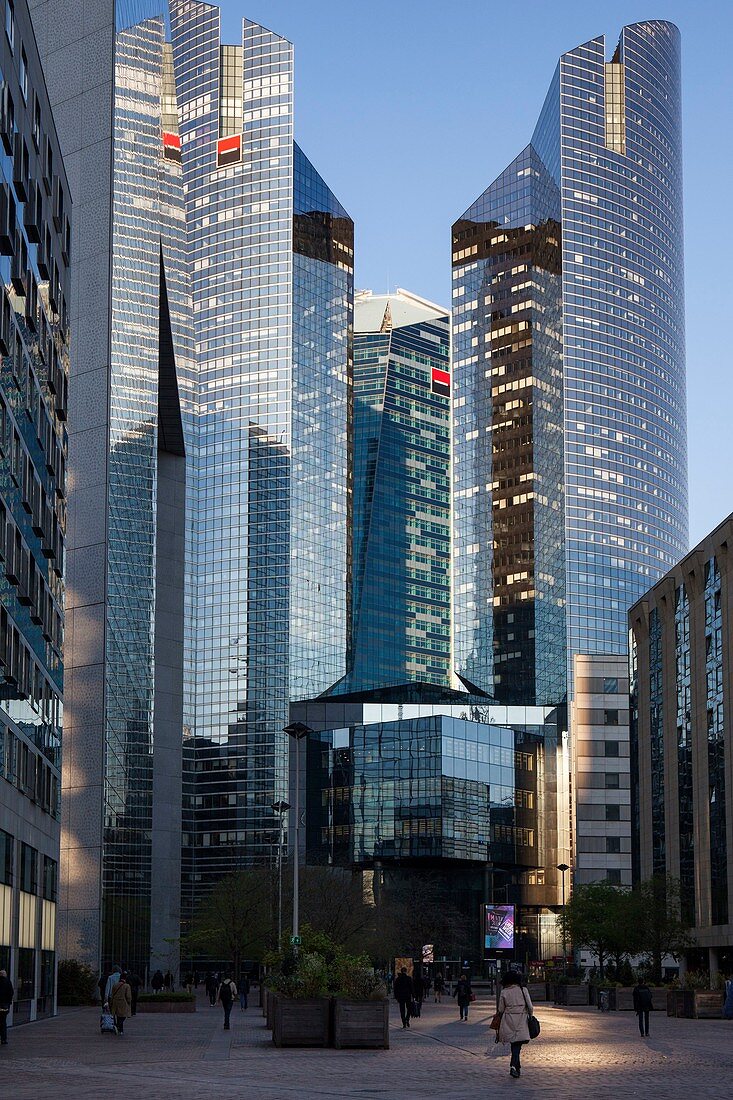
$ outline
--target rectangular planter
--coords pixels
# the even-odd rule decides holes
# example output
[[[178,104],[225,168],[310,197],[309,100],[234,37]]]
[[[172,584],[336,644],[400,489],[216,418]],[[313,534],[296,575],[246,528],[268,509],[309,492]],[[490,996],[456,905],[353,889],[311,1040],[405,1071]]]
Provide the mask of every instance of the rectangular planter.
[[[329,1040],[330,1002],[328,998],[320,998],[309,1000],[297,1000],[279,995],[275,1000],[273,1019],[273,1041],[277,1047],[327,1047]]]
[[[570,985],[560,984],[556,984],[555,988],[554,999],[555,1003],[559,1005],[570,1006],[580,1006],[589,1004],[589,988],[587,984]]]
[[[527,984],[527,990],[532,1003],[544,1002],[548,999],[546,983],[542,982],[535,982]]]
[[[136,1009],[137,1013],[192,1013],[196,1011],[196,1005],[194,1001],[188,1002],[163,1002],[165,1001],[141,1002],[139,1000]]]
[[[280,994],[276,993],[271,990],[267,990],[266,1011],[266,1026],[272,1031],[274,1027],[274,1021],[275,1005]]]
[[[667,1015],[683,1018],[708,1019],[722,1019],[723,1001],[723,995],[720,991],[698,990],[672,990],[667,993]]]
[[[333,1004],[333,1044],[336,1049],[349,1048],[389,1049],[389,1004],[387,1000],[358,1002],[335,998]]]

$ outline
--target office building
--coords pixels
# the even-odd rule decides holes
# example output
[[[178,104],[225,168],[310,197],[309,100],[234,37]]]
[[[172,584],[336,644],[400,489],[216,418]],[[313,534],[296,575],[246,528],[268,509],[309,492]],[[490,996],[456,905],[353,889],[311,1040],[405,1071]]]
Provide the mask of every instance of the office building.
[[[625,27],[610,60],[602,36],[562,55],[529,145],[453,225],[455,643],[457,672],[501,701],[549,704],[571,693],[574,654],[609,655],[627,652],[627,608],[685,552],[687,533],[687,508],[679,31],[669,22],[650,20]]]
[[[733,759],[733,736],[730,717],[733,704],[733,592],[728,565],[733,539],[733,516],[729,516],[658,582],[629,611],[631,638],[631,730],[632,830],[635,880],[646,880],[655,875],[671,875],[679,881],[682,916],[689,924],[696,947],[687,953],[688,966],[730,973],[733,969]]]
[[[293,46],[283,38],[245,18],[240,44],[222,44],[219,8],[184,0],[170,3],[172,52],[177,96],[197,353],[197,431],[190,472],[195,485],[190,572],[193,599],[186,680],[186,741],[184,893],[187,914],[211,885],[233,869],[268,864],[276,855],[278,822],[270,804],[287,797],[288,700],[320,694],[345,674],[347,646],[348,528],[351,488],[348,458],[353,310],[353,223],[293,139]]]
[[[175,944],[179,935],[184,554],[186,478],[186,435],[190,421],[193,352],[178,125],[170,48],[166,44],[162,2],[96,0],[58,5],[47,0],[31,0],[32,13],[76,214],[72,242],[75,270],[70,388],[68,567],[61,859],[59,953],[99,967],[123,962],[143,976],[151,966],[175,967]]]
[[[631,831],[631,787],[628,708],[628,661],[624,655],[574,655],[574,698],[570,709],[572,790],[574,819],[573,824],[574,849],[573,880],[575,885],[601,881],[630,887],[632,882]]]
[[[353,438],[352,618],[350,670],[335,691],[360,691],[408,682],[451,684],[450,500],[450,319],[448,311],[401,289],[391,294],[358,293],[355,301]]]
[[[366,893],[379,909],[380,899],[414,876],[429,874],[434,890],[440,889],[462,915],[469,930],[464,947],[476,967],[485,957],[479,938],[481,903],[496,902],[516,906],[516,958],[524,963],[557,955],[560,943],[556,919],[563,886],[557,865],[569,860],[568,746],[561,710],[548,707],[505,707],[456,691],[408,684],[398,688],[291,704],[291,719],[310,728],[304,746],[300,804],[306,807],[302,857],[310,864],[348,867],[362,877]]]
[[[0,272],[0,553],[0,968],[6,970],[16,991],[9,1022],[16,1024],[53,1014],[56,1000],[56,938],[60,821],[64,551],[66,527],[67,385],[68,380],[71,206],[69,188],[26,1],[3,4],[3,26],[0,30]]]

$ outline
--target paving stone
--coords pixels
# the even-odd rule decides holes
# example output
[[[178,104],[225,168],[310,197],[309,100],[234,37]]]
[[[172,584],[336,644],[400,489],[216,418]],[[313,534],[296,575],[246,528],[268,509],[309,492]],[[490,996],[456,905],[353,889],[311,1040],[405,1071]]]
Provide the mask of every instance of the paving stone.
[[[537,1005],[543,1034],[522,1050],[523,1077],[517,1082],[508,1075],[508,1048],[496,1047],[488,1024],[494,1007],[480,1002],[472,1006],[468,1023],[459,1022],[454,1004],[424,1004],[422,1017],[404,1031],[393,1004],[389,1051],[275,1050],[258,1006],[232,1011],[231,1030],[224,1032],[222,1010],[210,1008],[201,997],[195,1015],[140,1014],[126,1023],[124,1037],[101,1036],[98,1027],[98,1009],[66,1009],[55,1019],[11,1029],[9,1045],[0,1049],[0,1095],[19,1100],[49,1096],[103,1100],[122,1089],[133,1100],[277,1100],[356,1097],[380,1100],[430,1100],[440,1095],[462,1100],[508,1095],[520,1089],[523,1100],[660,1098],[668,1100],[711,1098],[733,1097],[733,1022],[675,1020],[658,1012],[651,1015],[650,1039],[641,1040],[633,1013],[600,1014],[589,1008],[566,1009]]]

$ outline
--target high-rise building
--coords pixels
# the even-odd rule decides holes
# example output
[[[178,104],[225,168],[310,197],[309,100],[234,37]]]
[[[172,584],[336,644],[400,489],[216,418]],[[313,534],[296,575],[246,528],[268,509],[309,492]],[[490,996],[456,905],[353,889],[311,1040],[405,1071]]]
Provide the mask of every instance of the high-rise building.
[[[626,26],[609,61],[602,36],[562,55],[530,144],[453,226],[454,435],[456,670],[502,701],[553,702],[572,689],[572,655],[625,653],[627,646],[626,612],[630,604],[685,551],[687,535],[687,509],[679,32],[671,23],[654,20]]]
[[[685,960],[689,967],[728,974],[733,970],[733,771],[733,740],[731,716],[733,701],[733,586],[731,582],[730,555],[733,544],[733,516],[729,516],[630,608],[631,652],[631,816],[635,880],[670,874],[679,884],[681,915],[692,933],[692,944]]]
[[[351,490],[348,457],[353,306],[353,223],[293,139],[293,46],[285,39],[245,18],[239,45],[221,44],[219,8],[189,0],[171,0],[170,15],[197,348],[197,431],[189,469],[193,483],[190,588],[192,603],[187,667],[184,889],[188,904],[230,870],[272,860],[277,823],[271,804],[286,797],[288,700],[320,694],[346,671],[348,563],[347,524]]]
[[[59,876],[64,568],[66,524],[67,390],[69,348],[70,252],[70,193],[26,0],[3,4],[3,25],[0,31],[0,541],[0,969],[6,970],[16,990],[9,1022],[18,1023],[52,1014],[55,1005],[57,900]]]
[[[448,311],[399,288],[394,294],[375,295],[366,290],[356,295],[354,331],[353,473],[354,494],[352,548],[353,587],[351,601],[352,624],[349,674],[334,690],[351,692],[411,682],[449,685],[451,677],[450,504],[450,319]]]
[[[180,150],[170,47],[166,45],[162,0],[96,0],[64,4],[62,20],[54,2],[31,0],[32,13],[76,212],[72,241],[76,276],[72,312],[74,332],[70,370],[69,513],[65,704],[61,878],[60,954],[98,966],[121,961],[143,973],[149,965],[174,965],[171,944],[179,936],[184,554],[186,475],[186,431],[190,424],[193,355]]]

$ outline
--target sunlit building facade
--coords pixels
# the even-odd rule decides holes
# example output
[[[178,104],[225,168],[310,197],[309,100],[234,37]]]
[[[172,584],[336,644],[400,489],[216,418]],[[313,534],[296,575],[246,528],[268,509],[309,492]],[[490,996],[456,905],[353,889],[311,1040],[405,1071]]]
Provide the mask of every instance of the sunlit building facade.
[[[0,588],[0,969],[5,969],[16,991],[8,1022],[16,1024],[53,1014],[56,1002],[56,935],[59,874],[63,669],[62,665],[66,522],[67,394],[70,336],[70,194],[26,0],[3,6],[3,23],[0,29]]]
[[[350,483],[348,456],[353,300],[353,223],[293,139],[293,44],[245,18],[240,44],[222,45],[219,8],[183,0],[170,3],[172,49],[178,106],[198,368],[197,431],[189,473],[193,481],[189,585],[192,607],[187,636],[183,900],[187,907],[230,870],[271,862],[278,823],[270,804],[286,797],[288,700],[320,694],[346,672]]]
[[[530,145],[453,226],[456,600],[455,642],[457,671],[504,701],[528,691],[541,704],[572,690],[572,655],[625,653],[627,645],[626,609],[685,551],[687,536],[687,504],[679,32],[671,23],[653,20],[625,27],[609,61],[603,36],[562,55]]]
[[[193,352],[179,137],[170,45],[166,45],[163,3],[128,0],[65,4],[63,29],[57,26],[58,8],[41,0],[33,0],[31,8],[76,210],[72,244],[77,277],[71,317],[75,332],[70,370],[69,511],[65,705],[64,730],[68,748],[63,769],[59,953],[101,967],[123,962],[143,975],[150,966],[175,966],[174,947],[180,927],[181,764],[186,453],[193,389]]]
[[[349,673],[335,688],[337,692],[366,690],[411,681],[449,686],[451,674],[450,501],[450,317],[446,310],[401,289],[385,296],[359,291],[355,302],[353,438],[352,620]]]

